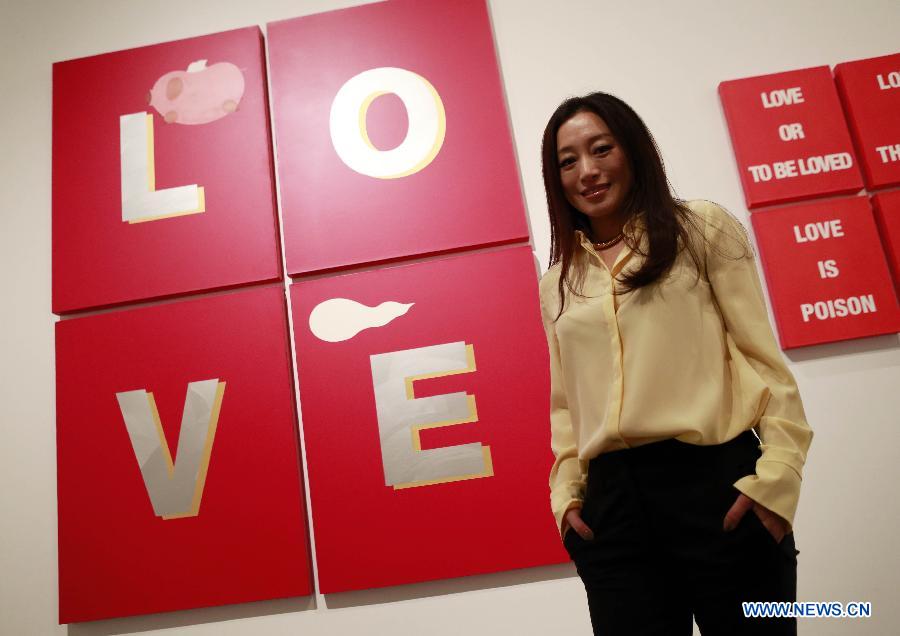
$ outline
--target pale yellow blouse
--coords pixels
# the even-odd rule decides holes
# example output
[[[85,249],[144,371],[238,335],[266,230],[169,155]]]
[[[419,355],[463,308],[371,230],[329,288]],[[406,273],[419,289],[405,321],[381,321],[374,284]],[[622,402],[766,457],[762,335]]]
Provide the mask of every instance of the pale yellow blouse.
[[[540,280],[541,313],[549,345],[551,386],[550,407],[551,444],[555,459],[550,475],[551,505],[562,536],[566,511],[582,502],[589,459],[603,453],[670,438],[703,446],[725,442],[754,427],[763,444],[755,473],[735,481],[735,488],[793,523],[799,496],[802,470],[813,433],[806,421],[796,383],[784,361],[772,331],[750,244],[742,225],[718,205],[702,200],[686,204],[695,212],[708,244],[697,241],[703,265],[699,273],[686,249],[681,251],[670,273],[658,282],[630,293],[613,290],[612,277],[639,268],[644,257],[624,246],[610,272],[585,235],[578,231],[578,257],[588,263],[581,297],[568,294],[565,310],[557,322],[560,263],[552,266]],[[633,233],[641,250],[647,249],[640,216]]]

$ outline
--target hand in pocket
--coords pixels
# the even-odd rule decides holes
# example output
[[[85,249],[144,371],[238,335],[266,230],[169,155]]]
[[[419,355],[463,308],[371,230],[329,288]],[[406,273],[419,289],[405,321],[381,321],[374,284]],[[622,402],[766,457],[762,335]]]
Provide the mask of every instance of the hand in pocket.
[[[723,523],[724,530],[729,531],[735,528],[743,516],[752,508],[752,514],[756,514],[760,521],[776,542],[780,544],[790,528],[789,523],[777,514],[741,493],[726,514]]]
[[[569,527],[565,531],[563,536],[565,539],[565,533],[569,531],[574,531],[585,540],[593,540],[594,536],[593,532],[589,526],[584,522],[581,516],[581,508],[576,507],[567,511],[564,518]]]

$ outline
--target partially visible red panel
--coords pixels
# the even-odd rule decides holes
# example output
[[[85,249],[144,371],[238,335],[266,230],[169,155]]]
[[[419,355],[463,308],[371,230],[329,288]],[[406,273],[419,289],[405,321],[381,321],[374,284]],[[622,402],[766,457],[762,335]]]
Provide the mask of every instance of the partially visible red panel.
[[[278,286],[62,321],[56,327],[60,623],[65,623],[311,594],[312,589],[284,294]]]
[[[894,279],[895,290],[900,290],[900,190],[873,196],[872,201],[881,239],[890,264]]]
[[[488,14],[484,0],[395,0],[268,24],[267,30],[287,267],[291,275],[527,239],[525,214]]]
[[[871,209],[865,197],[854,197],[755,213],[751,216],[781,342],[783,349],[896,332],[900,329],[900,313]]]
[[[553,459],[548,444],[548,368],[546,342],[541,324],[535,263],[529,247],[519,247],[294,283],[291,294],[320,586],[327,593],[470,575],[568,561],[547,503],[547,478]]]
[[[856,192],[862,188],[862,180],[857,166],[852,144],[830,70],[827,66],[721,82],[719,92],[728,126],[747,204],[751,208],[833,194]]]
[[[867,187],[873,189],[900,184],[900,53],[891,55],[838,64],[834,71],[836,82],[848,116],[849,125],[855,139]]]
[[[58,63],[53,66],[53,312],[60,313],[277,279],[281,274],[274,200],[273,170],[266,95],[262,35],[257,27],[243,29]]]

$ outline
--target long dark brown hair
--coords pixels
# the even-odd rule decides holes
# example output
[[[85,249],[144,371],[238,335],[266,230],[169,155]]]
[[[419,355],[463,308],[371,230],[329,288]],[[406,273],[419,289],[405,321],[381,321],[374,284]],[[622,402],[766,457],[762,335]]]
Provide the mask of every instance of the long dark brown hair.
[[[618,279],[622,292],[630,292],[653,283],[670,270],[680,250],[686,247],[700,272],[700,260],[693,237],[702,236],[702,223],[683,201],[673,196],[658,148],[648,128],[631,107],[615,96],[596,91],[583,97],[575,97],[565,100],[552,115],[544,131],[542,145],[542,167],[551,227],[551,250],[549,268],[561,260],[561,269],[558,287],[560,301],[558,318],[564,307],[563,285],[576,295],[582,296],[579,288],[584,276],[584,268],[575,257],[577,229],[592,237],[592,231],[588,217],[569,203],[563,191],[558,157],[557,134],[560,126],[581,111],[593,112],[603,120],[622,149],[630,167],[632,185],[623,202],[627,219],[631,220],[636,213],[642,212],[648,241],[646,253],[640,252],[634,237],[626,231],[624,239],[629,248],[646,257],[640,268]],[[574,262],[577,283],[573,286],[569,282],[568,273]]]

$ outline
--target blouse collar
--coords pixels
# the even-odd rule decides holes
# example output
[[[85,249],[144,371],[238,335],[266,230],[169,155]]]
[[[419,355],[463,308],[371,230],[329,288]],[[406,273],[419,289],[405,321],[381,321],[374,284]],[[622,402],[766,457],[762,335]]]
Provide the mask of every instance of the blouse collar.
[[[646,229],[645,212],[636,213],[627,223],[626,221],[623,231],[635,244],[639,244]],[[585,232],[581,230],[576,230],[575,234],[577,242],[589,251],[594,251],[593,243]]]

